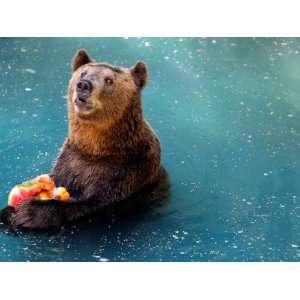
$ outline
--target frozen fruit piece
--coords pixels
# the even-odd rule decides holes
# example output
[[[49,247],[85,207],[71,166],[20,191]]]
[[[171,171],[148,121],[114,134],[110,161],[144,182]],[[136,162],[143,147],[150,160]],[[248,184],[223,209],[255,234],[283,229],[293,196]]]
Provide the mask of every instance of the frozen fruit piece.
[[[55,188],[55,184],[51,177],[49,175],[45,174],[41,175],[36,178],[37,183],[41,188],[41,189],[50,191],[51,190]]]
[[[67,201],[71,198],[68,192],[65,187],[55,187],[55,183],[51,177],[47,174],[44,174],[24,182],[14,187],[11,191],[8,198],[8,205],[16,208],[24,201],[32,198],[36,198],[42,200],[50,200],[55,199],[61,201]]]
[[[35,186],[29,187],[20,186],[19,189],[21,194],[24,198],[28,198],[36,196],[41,190],[40,188]]]
[[[37,197],[41,200],[47,200],[52,199],[52,193],[46,192],[43,192],[39,193]]]
[[[53,190],[53,198],[58,199],[56,200],[67,201],[70,199],[70,195],[66,189],[67,188],[62,187],[58,187]]]
[[[24,200],[32,198],[31,196],[25,197],[24,198],[24,194],[21,193],[21,189],[17,186],[15,186],[11,191],[8,198],[8,205],[12,207],[17,208]]]

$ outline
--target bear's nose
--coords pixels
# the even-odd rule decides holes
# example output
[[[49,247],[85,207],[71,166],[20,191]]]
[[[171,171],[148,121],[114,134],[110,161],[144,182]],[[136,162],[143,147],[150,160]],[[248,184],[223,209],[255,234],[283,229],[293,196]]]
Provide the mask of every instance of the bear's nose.
[[[77,84],[76,89],[77,92],[79,97],[84,99],[88,97],[90,94],[92,90],[92,85],[91,81],[85,79],[81,79]]]

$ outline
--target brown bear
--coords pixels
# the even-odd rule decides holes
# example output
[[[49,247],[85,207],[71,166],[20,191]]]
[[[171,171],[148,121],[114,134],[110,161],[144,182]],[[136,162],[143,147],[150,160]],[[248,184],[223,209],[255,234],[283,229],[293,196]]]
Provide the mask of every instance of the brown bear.
[[[34,199],[23,202],[18,209],[10,214],[10,220],[15,225],[27,228],[44,229],[55,226],[60,226],[68,222],[98,211],[107,206],[124,201],[134,194],[155,185],[159,180],[162,173],[161,160],[161,149],[158,137],[143,117],[141,98],[141,92],[147,81],[147,69],[145,63],[140,61],[130,68],[119,67],[104,63],[93,61],[84,49],[77,51],[72,61],[72,76],[69,84],[67,101],[68,109],[68,134],[55,164],[50,174],[53,178],[57,186],[65,186],[71,194],[71,201],[63,202],[55,200],[45,201]]]

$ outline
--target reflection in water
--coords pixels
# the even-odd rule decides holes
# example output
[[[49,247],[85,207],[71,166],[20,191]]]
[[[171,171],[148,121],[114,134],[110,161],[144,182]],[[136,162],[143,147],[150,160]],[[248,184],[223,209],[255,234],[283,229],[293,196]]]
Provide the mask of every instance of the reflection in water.
[[[257,39],[245,38],[144,38],[134,39],[77,38],[65,39],[49,38],[31,39],[0,39],[0,151],[2,180],[0,184],[0,207],[6,206],[7,192],[17,183],[49,171],[67,132],[66,104],[65,93],[70,74],[70,59],[77,48],[84,47],[95,58],[118,65],[130,66],[140,58],[148,64],[150,81],[144,92],[144,105],[145,115],[160,137],[163,149],[163,163],[171,177],[171,191],[169,204],[143,213],[133,213],[105,220],[94,218],[90,221],[71,225],[58,232],[40,233],[21,232],[16,236],[9,234],[0,234],[0,261],[40,260],[45,261],[99,261],[108,259],[112,261],[272,261],[287,260],[298,261],[300,256],[300,179],[300,161],[299,157],[300,137],[300,81],[300,38],[261,38]]]

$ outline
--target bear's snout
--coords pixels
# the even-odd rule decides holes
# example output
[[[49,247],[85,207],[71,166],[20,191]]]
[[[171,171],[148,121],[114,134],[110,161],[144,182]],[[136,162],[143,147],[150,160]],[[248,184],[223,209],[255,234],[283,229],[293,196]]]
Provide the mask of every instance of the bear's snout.
[[[82,79],[77,83],[76,87],[76,91],[78,96],[80,100],[86,100],[90,95],[92,91],[93,87],[92,82],[90,80]]]

